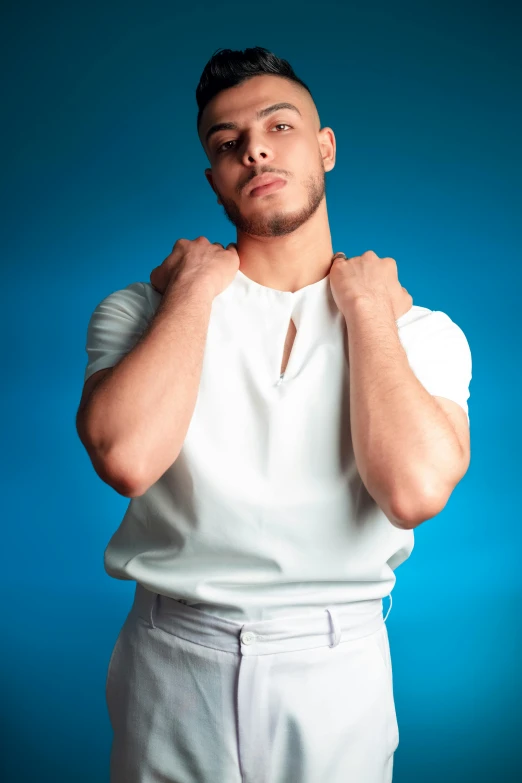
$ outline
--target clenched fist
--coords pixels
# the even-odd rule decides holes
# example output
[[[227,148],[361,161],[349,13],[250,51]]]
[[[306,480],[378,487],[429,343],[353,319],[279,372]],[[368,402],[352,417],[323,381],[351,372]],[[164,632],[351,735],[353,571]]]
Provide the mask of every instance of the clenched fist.
[[[180,279],[188,283],[195,281],[204,285],[208,285],[214,297],[221,293],[233,280],[239,268],[239,259],[236,243],[229,243],[226,248],[220,243],[211,243],[205,237],[201,236],[193,240],[178,239],[174,245],[172,251],[161,264],[153,269],[150,275],[150,283],[159,293],[163,294],[168,286]]]
[[[335,302],[339,310],[344,313],[359,299],[370,299],[374,301],[387,301],[391,306],[396,320],[411,309],[414,300],[406,288],[402,287],[398,278],[397,262],[391,257],[380,257],[370,250],[359,256],[347,258],[344,253],[336,253],[329,272],[331,290]]]

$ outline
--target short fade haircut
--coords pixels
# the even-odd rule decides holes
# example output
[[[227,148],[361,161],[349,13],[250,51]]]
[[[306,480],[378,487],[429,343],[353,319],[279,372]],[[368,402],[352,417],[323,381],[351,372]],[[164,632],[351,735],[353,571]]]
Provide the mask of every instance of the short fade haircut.
[[[197,128],[199,132],[202,113],[209,102],[220,92],[228,88],[238,85],[255,76],[267,74],[276,75],[283,77],[302,86],[313,97],[309,88],[295,73],[288,61],[280,58],[265,48],[259,47],[254,47],[243,50],[217,49],[205,66],[196,89],[196,99],[198,107]]]

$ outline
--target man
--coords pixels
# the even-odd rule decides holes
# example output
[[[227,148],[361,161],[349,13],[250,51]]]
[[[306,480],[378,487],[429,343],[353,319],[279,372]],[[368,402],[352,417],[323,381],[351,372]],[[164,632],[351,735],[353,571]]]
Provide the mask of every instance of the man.
[[[446,314],[416,305],[399,282],[395,260],[371,252],[349,257],[333,253],[325,196],[325,174],[335,166],[334,130],[322,127],[311,94],[286,61],[258,46],[244,51],[219,50],[205,66],[197,91],[199,136],[210,163],[205,176],[237,232],[237,241],[226,248],[203,237],[177,240],[171,254],[151,272],[150,283],[134,283],[107,296],[96,308],[89,323],[84,391],[78,414],[78,432],[100,477],[131,502],[105,552],[105,569],[114,578],[136,580],[135,600],[113,649],[107,675],[107,702],[114,735],[111,757],[111,783],[323,783],[389,783],[399,736],[393,693],[391,658],[382,602],[395,585],[394,570],[412,553],[414,527],[440,512],[469,465],[468,391],[472,359],[465,334]]]

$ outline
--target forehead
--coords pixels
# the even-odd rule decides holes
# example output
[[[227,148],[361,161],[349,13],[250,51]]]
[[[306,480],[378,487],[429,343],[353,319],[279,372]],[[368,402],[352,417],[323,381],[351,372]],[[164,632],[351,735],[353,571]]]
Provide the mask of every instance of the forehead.
[[[224,90],[217,94],[206,106],[202,116],[200,127],[200,137],[204,140],[207,130],[214,124],[231,121],[239,124],[251,120],[255,120],[256,112],[270,105],[282,102],[288,102],[294,104],[299,110],[304,120],[310,119],[313,113],[313,102],[307,91],[298,84],[276,75],[259,75],[246,80],[238,85]]]

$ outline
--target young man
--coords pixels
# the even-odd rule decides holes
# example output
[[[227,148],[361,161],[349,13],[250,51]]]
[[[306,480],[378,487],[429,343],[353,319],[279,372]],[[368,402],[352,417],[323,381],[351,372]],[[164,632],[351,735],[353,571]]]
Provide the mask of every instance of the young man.
[[[116,641],[107,673],[107,702],[114,735],[111,757],[111,783],[389,783],[399,736],[393,693],[391,658],[382,602],[395,585],[394,570],[412,553],[414,527],[440,512],[469,464],[468,408],[471,356],[465,334],[446,314],[416,305],[398,280],[396,261],[372,253],[345,258],[333,253],[325,196],[325,175],[335,164],[335,137],[331,128],[322,128],[311,94],[286,61],[260,47],[216,53],[205,67],[197,91],[199,137],[210,162],[205,176],[237,232],[237,241],[226,248],[203,237],[177,240],[171,254],[151,272],[150,283],[137,282],[109,295],[95,309],[88,327],[85,387],[78,414],[78,432],[100,477],[132,501],[104,556],[109,576],[137,581],[134,603]]]

